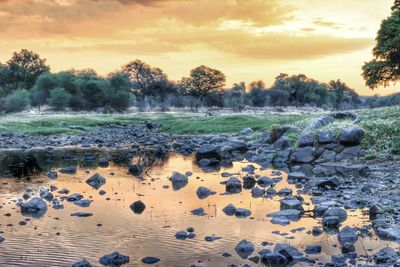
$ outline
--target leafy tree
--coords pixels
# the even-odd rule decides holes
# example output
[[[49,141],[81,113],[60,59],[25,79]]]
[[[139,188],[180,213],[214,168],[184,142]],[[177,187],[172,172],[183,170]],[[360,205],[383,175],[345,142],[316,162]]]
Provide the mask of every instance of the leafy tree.
[[[64,88],[56,88],[50,91],[49,104],[52,107],[57,110],[64,110],[69,104],[71,96]]]
[[[31,91],[31,102],[32,106],[35,106],[39,108],[47,103],[47,99],[49,98],[51,90],[59,86],[59,83],[58,74],[45,73],[41,75],[40,75],[36,81]]]
[[[82,95],[82,96],[86,103],[85,108],[89,109],[89,110],[98,108],[103,106],[106,101],[107,95],[108,85],[107,81],[103,80],[88,80],[80,84],[80,88]]]
[[[129,63],[122,67],[122,73],[126,75],[130,81],[132,90],[136,93],[143,96],[145,89],[151,85],[152,83],[157,82],[167,81],[167,76],[161,69],[157,68],[153,68],[147,64],[139,60],[136,60]]]
[[[121,73],[117,73],[110,76],[108,80],[110,87],[108,93],[108,105],[113,109],[119,112],[121,112],[129,108],[131,101],[132,94],[130,92],[130,83],[127,76]]]
[[[248,87],[248,91],[250,92],[254,89],[256,89],[254,88],[260,89],[262,90],[266,88],[265,83],[261,80],[256,80],[258,81],[254,81],[250,83]]]
[[[203,65],[191,70],[190,77],[182,79],[182,84],[187,94],[198,97],[202,100],[203,98],[212,93],[220,94],[224,85],[226,80],[225,75],[220,71]]]
[[[353,104],[359,102],[359,98],[357,93],[346,85],[346,84],[339,79],[335,81],[333,80],[332,79],[329,83],[329,90],[334,94],[335,104],[335,108],[339,108],[341,103],[348,102]]]
[[[391,16],[384,20],[382,22],[376,38],[376,45],[373,49],[373,55],[374,59],[368,62],[366,62],[362,68],[363,72],[363,76],[366,81],[367,86],[373,89],[379,86],[387,86],[392,82],[396,82],[400,80],[400,0],[396,0],[392,8],[392,12]]]
[[[20,90],[16,90],[5,98],[4,107],[5,111],[8,112],[17,112],[22,111],[29,106],[29,93],[28,91],[23,89],[24,90],[18,89]]]
[[[12,57],[7,63],[9,71],[8,76],[8,83],[14,84],[19,87],[32,88],[37,78],[42,74],[50,71],[50,67],[46,65],[46,60],[41,58],[40,58],[39,54],[23,49],[18,53],[14,52]]]

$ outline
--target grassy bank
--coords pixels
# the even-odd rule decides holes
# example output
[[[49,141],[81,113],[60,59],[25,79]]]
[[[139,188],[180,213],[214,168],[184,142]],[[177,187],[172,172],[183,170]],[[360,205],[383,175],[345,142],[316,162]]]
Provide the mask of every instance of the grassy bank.
[[[69,134],[82,132],[83,130],[71,129],[62,125],[62,121],[68,126],[77,126],[81,127],[86,131],[92,131],[102,126],[112,124],[123,125],[127,125],[139,123],[147,121],[153,121],[162,125],[161,131],[174,134],[232,133],[238,132],[244,128],[248,127],[260,132],[264,130],[269,130],[278,125],[290,124],[302,129],[310,119],[319,115],[317,114],[303,115],[283,114],[247,115],[225,115],[206,117],[202,114],[185,113],[181,114],[148,113],[109,115],[99,114],[79,114],[45,115],[6,115],[0,116],[0,132],[14,132],[32,134],[43,134],[47,135],[64,133]],[[358,110],[353,111],[361,115],[361,127],[367,132],[363,142],[363,146],[369,150],[371,154],[400,154],[400,106],[386,108]],[[332,129],[337,130],[347,127],[353,126],[352,122],[348,120],[340,120],[326,127]]]

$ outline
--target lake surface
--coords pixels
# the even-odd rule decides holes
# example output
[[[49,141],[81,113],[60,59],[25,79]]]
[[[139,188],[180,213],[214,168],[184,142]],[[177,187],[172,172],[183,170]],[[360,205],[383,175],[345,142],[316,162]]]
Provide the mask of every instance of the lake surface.
[[[161,259],[155,266],[227,266],[231,264],[260,266],[246,259],[242,259],[235,251],[236,246],[243,238],[255,244],[256,249],[252,256],[262,249],[273,249],[273,245],[263,246],[263,242],[286,243],[293,245],[302,252],[307,245],[321,245],[322,254],[308,256],[320,262],[329,262],[331,256],[341,253],[340,245],[335,234],[324,233],[315,237],[310,232],[314,226],[321,226],[321,219],[312,217],[308,212],[298,221],[285,226],[272,224],[266,215],[280,209],[279,196],[272,198],[253,198],[250,190],[243,189],[239,194],[225,194],[225,185],[221,183],[229,179],[220,174],[227,172],[232,173],[240,179],[247,173],[241,170],[250,163],[238,161],[228,168],[222,168],[217,171],[205,172],[197,166],[194,158],[170,153],[165,160],[161,160],[146,170],[142,179],[129,175],[127,165],[110,163],[107,168],[78,166],[76,174],[58,174],[57,180],[50,180],[44,171],[28,179],[18,178],[0,178],[0,234],[6,240],[0,244],[0,266],[69,266],[82,259],[86,259],[94,266],[100,266],[99,258],[114,251],[118,251],[130,257],[130,262],[123,266],[142,266],[141,258],[152,255]],[[53,209],[50,202],[46,214],[40,218],[30,218],[25,226],[19,225],[19,221],[25,221],[27,217],[22,215],[16,203],[22,196],[27,187],[31,187],[35,196],[41,187],[55,185],[59,189],[53,192],[56,197],[66,197],[56,192],[66,187],[71,193],[80,193],[87,199],[92,200],[91,206],[86,208],[80,207],[71,202],[63,201],[64,209]],[[398,244],[373,237],[359,238],[356,244],[356,251],[359,257],[358,262],[367,262],[367,257],[385,246],[400,248]],[[342,227],[347,225],[360,227],[369,223],[369,218],[362,210],[348,211],[349,218],[343,223]],[[187,185],[179,190],[173,190],[169,178],[174,170],[181,173],[192,172]],[[84,182],[96,172],[107,178],[107,183],[100,188],[107,192],[104,196]],[[237,207],[249,209],[252,214],[245,219],[227,215],[221,210],[230,203]],[[194,227],[196,236],[192,239],[180,240],[175,238],[175,233],[189,227]],[[204,186],[218,192],[205,199],[199,199],[195,193],[199,186]],[[147,205],[143,213],[137,215],[130,209],[130,205],[139,199]],[[295,186],[287,183],[286,174],[281,172],[283,180],[275,185],[275,189],[290,188],[296,193]],[[273,178],[272,169],[260,170],[259,165],[253,164],[256,168],[255,173]],[[69,216],[78,211],[93,213],[93,216],[85,218]],[[190,211],[202,207],[208,215],[195,217]],[[204,237],[214,235],[222,238],[209,243]],[[310,197],[302,193],[305,203],[311,203]],[[313,209],[313,204],[303,205],[305,211]],[[310,263],[299,263],[295,266],[310,266]],[[304,230],[293,232],[291,230],[303,227]],[[231,256],[225,258],[222,254],[228,252]]]

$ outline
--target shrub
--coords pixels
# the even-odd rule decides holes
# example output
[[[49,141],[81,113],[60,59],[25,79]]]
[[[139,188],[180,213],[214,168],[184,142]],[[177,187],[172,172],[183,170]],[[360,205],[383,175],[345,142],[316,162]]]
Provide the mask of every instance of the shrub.
[[[57,110],[62,110],[66,108],[69,104],[71,97],[71,95],[63,88],[56,88],[50,91],[49,105],[53,108]]]
[[[18,112],[24,110],[29,104],[29,99],[30,95],[28,91],[23,89],[21,90],[17,90],[15,91],[11,94],[6,97],[4,103],[4,108],[6,112]]]
[[[115,110],[120,112],[124,111],[129,108],[131,100],[131,94],[125,91],[118,91],[109,96],[109,105]]]

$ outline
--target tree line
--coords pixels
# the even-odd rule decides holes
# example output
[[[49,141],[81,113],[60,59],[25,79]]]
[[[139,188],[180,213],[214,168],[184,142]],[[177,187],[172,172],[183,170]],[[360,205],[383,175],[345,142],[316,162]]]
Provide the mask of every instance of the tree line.
[[[247,106],[253,107],[278,106],[302,106],[306,105],[331,109],[340,109],[355,108],[361,103],[358,94],[343,82],[339,80],[322,83],[302,74],[290,76],[286,74],[279,74],[272,85],[268,88],[262,80],[252,82],[247,85],[243,82],[233,84],[231,88],[225,88],[226,78],[221,71],[202,65],[191,70],[190,74],[179,81],[171,81],[161,69],[153,67],[139,60],[135,60],[123,66],[118,70],[105,76],[100,76],[92,69],[63,71],[56,73],[52,73],[45,60],[36,53],[25,49],[18,52],[14,52],[10,60],[4,64],[0,63],[0,111],[7,112],[15,112],[23,110],[30,106],[40,109],[46,105],[56,110],[101,110],[105,112],[122,112],[132,106],[137,106],[140,110],[157,109],[166,111],[171,107],[189,107],[196,111],[199,107],[209,107],[230,108],[236,111],[241,111]]]

